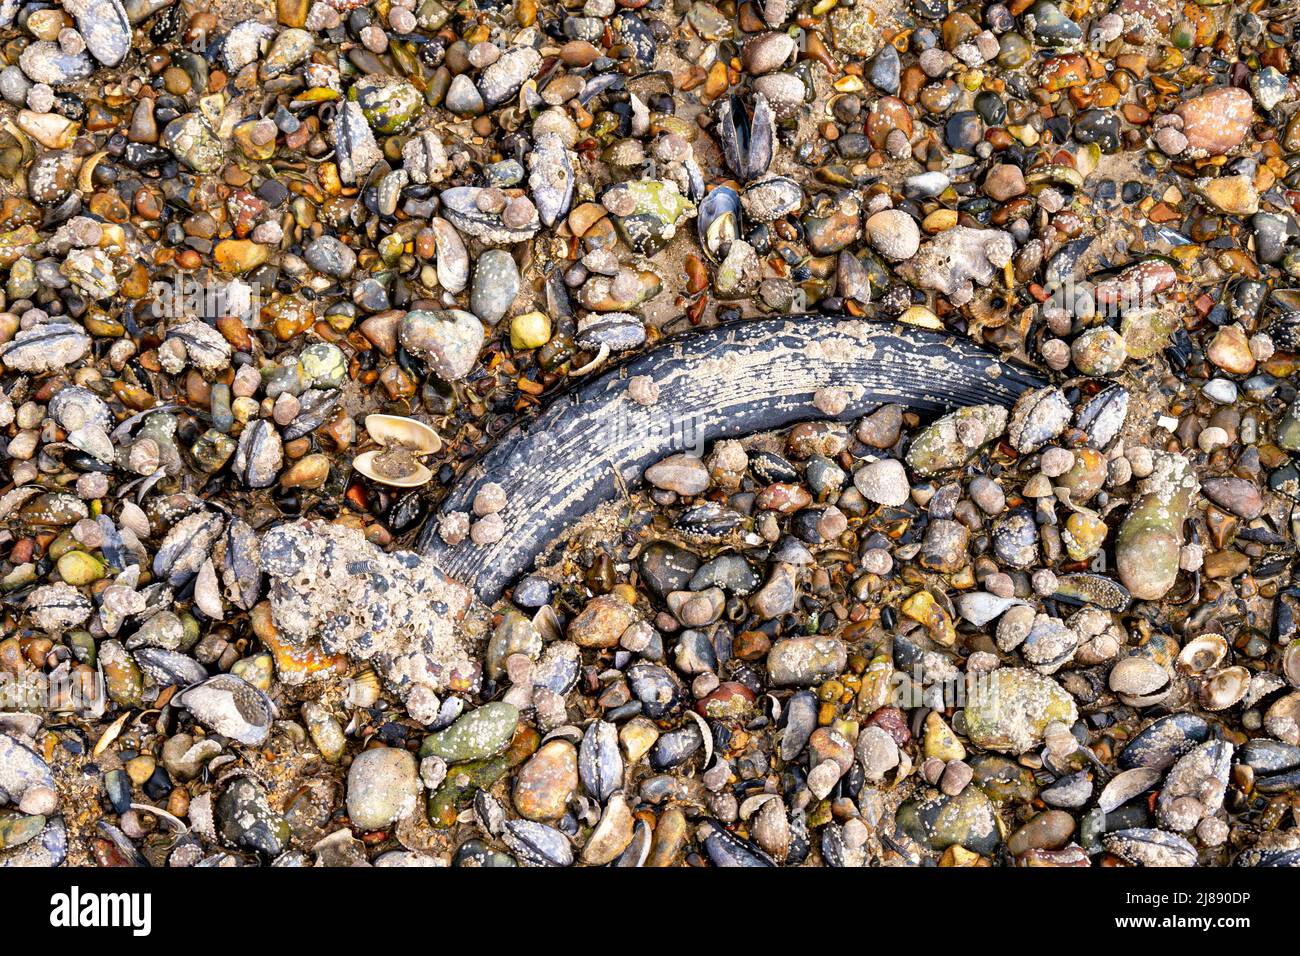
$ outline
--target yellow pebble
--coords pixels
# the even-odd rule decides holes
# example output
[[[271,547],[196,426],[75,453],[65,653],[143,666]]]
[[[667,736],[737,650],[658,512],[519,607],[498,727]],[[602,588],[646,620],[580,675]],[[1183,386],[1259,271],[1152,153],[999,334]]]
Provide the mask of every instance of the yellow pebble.
[[[551,322],[548,316],[538,310],[516,316],[511,323],[510,335],[512,347],[518,350],[539,348],[548,342],[551,336]]]

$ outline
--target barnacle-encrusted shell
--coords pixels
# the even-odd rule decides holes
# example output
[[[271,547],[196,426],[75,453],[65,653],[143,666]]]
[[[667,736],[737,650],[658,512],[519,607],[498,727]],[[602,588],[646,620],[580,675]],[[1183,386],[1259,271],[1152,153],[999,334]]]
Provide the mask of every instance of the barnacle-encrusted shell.
[[[268,737],[275,708],[265,693],[233,674],[220,674],[183,692],[175,699],[181,706],[190,711],[198,721],[215,732],[249,746],[259,745]]]

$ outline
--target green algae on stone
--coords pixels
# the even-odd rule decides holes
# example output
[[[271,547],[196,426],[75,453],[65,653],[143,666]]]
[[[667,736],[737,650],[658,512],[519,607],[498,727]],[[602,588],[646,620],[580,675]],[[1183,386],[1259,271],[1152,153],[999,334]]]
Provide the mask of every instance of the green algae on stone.
[[[974,772],[971,785],[977,786],[993,801],[998,804],[1028,803],[1036,798],[1038,791],[1033,772],[1009,757],[994,752],[971,755],[966,761]]]
[[[182,162],[196,172],[209,173],[216,171],[224,161],[224,146],[199,113],[187,113],[171,121],[162,132],[161,144],[170,151]]]
[[[1132,359],[1141,360],[1149,358],[1167,346],[1180,321],[1171,310],[1156,308],[1126,310],[1121,318],[1120,333],[1123,339],[1127,356]]]
[[[497,756],[469,762],[455,767],[428,800],[428,818],[434,827],[447,828],[454,825],[460,808],[464,801],[477,790],[490,788],[513,768],[520,765],[538,749],[541,737],[532,727],[522,727],[514,736],[506,750]]]
[[[1027,668],[1000,668],[973,676],[964,713],[966,735],[973,742],[983,749],[1019,754],[1039,745],[1049,724],[1058,721],[1069,726],[1078,719],[1077,707],[1071,695],[1052,679]]]
[[[664,180],[641,179],[610,189],[611,193],[626,193],[612,201],[613,209],[628,208],[628,212],[614,215],[613,219],[620,235],[637,254],[650,255],[662,248],[674,237],[678,226],[695,214],[696,205],[678,191],[676,183]]]
[[[419,91],[409,82],[392,76],[378,74],[364,77],[356,82],[349,91],[349,97],[358,103],[366,119],[375,131],[382,134],[396,133],[411,124],[420,114],[423,107],[423,98]]]
[[[922,431],[908,450],[907,463],[918,476],[926,477],[965,465],[983,445],[998,438],[1005,430],[1008,418],[1007,410],[996,404],[966,406],[940,418]]]
[[[1276,442],[1279,447],[1291,452],[1300,452],[1300,398],[1297,398],[1290,406],[1279,422],[1276,431]]]
[[[46,818],[41,815],[29,815],[7,808],[0,811],[0,850],[13,849],[31,840],[45,828]]]
[[[1116,563],[1120,579],[1134,597],[1143,600],[1158,600],[1170,590],[1178,574],[1181,548],[1183,544],[1183,525],[1201,489],[1195,471],[1188,460],[1178,453],[1159,452],[1155,454],[1154,470],[1138,484],[1138,494],[1120,526],[1116,540]]]
[[[968,785],[956,796],[935,793],[920,800],[909,800],[900,805],[896,813],[896,822],[907,834],[931,850],[940,851],[957,845],[983,856],[994,854],[1003,839],[1001,825],[992,801],[978,786]]]
[[[518,711],[513,705],[503,702],[489,702],[457,719],[451,726],[426,737],[420,749],[420,756],[438,756],[452,764],[491,757],[506,749],[514,735],[519,716]]]

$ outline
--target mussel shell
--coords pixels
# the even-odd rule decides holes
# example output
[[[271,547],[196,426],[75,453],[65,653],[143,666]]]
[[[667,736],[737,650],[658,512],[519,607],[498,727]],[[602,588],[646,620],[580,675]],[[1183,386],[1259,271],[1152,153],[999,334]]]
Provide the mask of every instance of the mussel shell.
[[[300,396],[300,410],[293,422],[286,426],[283,432],[283,440],[289,442],[315,431],[328,420],[340,402],[343,394],[337,389],[309,389]]]
[[[638,347],[645,342],[646,332],[644,324],[637,316],[622,312],[609,312],[605,313],[592,313],[579,321],[576,342],[582,349],[597,349],[602,346],[606,346],[613,351],[624,351]]]
[[[1300,789],[1300,769],[1294,769],[1276,774],[1256,777],[1254,784],[1255,791],[1262,794],[1273,794],[1288,793]]]
[[[24,793],[31,788],[38,787],[55,790],[56,782],[47,763],[38,752],[9,734],[0,733],[0,804],[8,802],[17,803]]]
[[[567,867],[573,863],[572,847],[567,837],[560,831],[548,825],[528,820],[507,820],[502,835],[503,840],[522,865],[538,867]]]
[[[798,471],[790,461],[775,453],[761,450],[750,454],[749,461],[749,468],[755,476],[766,483],[792,483],[798,481],[800,476]]]
[[[801,690],[792,695],[785,708],[785,725],[780,744],[780,754],[783,760],[789,762],[795,760],[807,744],[812,734],[816,730],[819,710],[817,697],[811,691]]]
[[[1276,773],[1300,768],[1300,747],[1282,742],[1264,738],[1256,738],[1246,742],[1238,751],[1239,760],[1259,773]]]
[[[992,530],[992,538],[994,551],[1005,564],[1015,568],[1026,568],[1034,564],[1038,557],[1039,533],[1033,514],[1026,508],[1018,508],[998,519]]]
[[[1008,440],[1017,451],[1026,454],[1037,451],[1060,434],[1071,417],[1072,407],[1059,388],[1049,387],[1028,391],[1018,400],[1012,411],[1008,425]]]
[[[152,568],[154,575],[174,587],[187,583],[197,572],[209,555],[213,545],[221,535],[225,525],[224,516],[212,511],[200,511],[189,515],[176,522],[167,533],[154,557]]]
[[[744,521],[744,516],[715,502],[706,502],[687,509],[674,521],[675,528],[684,534],[702,539],[720,539],[735,531]]]
[[[604,804],[615,791],[623,786],[624,763],[620,752],[617,728],[607,721],[595,719],[588,727],[579,746],[578,763],[580,778],[585,788],[595,799]]]
[[[136,661],[144,672],[159,686],[174,686],[185,688],[206,680],[210,674],[199,662],[188,656],[179,652],[158,647],[142,647],[133,652]]]
[[[479,839],[471,839],[460,845],[453,859],[452,865],[456,867],[477,868],[514,867],[518,864],[505,853],[492,848]]]
[[[334,140],[340,178],[346,184],[355,184],[363,180],[381,154],[373,133],[359,103],[350,100],[343,103],[335,119]]]
[[[530,173],[528,182],[533,200],[543,224],[551,227],[570,210],[573,198],[575,177],[568,151],[559,135],[555,133],[547,133],[539,137],[528,160]]]
[[[842,826],[832,821],[821,829],[821,845],[822,859],[828,866],[836,868],[859,867],[865,865],[865,853],[863,847],[851,847],[845,839]]]
[[[1131,600],[1131,595],[1122,584],[1105,576],[1083,572],[1083,573],[1059,575],[1056,591],[1052,598],[1071,604],[1091,604],[1112,611],[1121,612],[1126,610]]]
[[[1088,444],[1093,448],[1104,449],[1117,437],[1126,420],[1129,402],[1129,392],[1123,386],[1114,385],[1100,391],[1081,406],[1075,418],[1075,426],[1087,435]]]
[[[473,800],[473,808],[475,819],[481,828],[490,835],[499,837],[504,829],[506,821],[505,812],[499,801],[486,790],[480,789],[475,792]]]
[[[1071,280],[1076,280],[1082,277],[1081,263],[1084,255],[1094,242],[1094,237],[1089,236],[1068,241],[1050,258],[1045,271],[1045,287],[1054,292],[1064,285],[1068,286]],[[1062,306],[1072,311],[1074,302],[1061,302]]]
[[[662,771],[670,770],[681,765],[691,758],[704,744],[704,737],[699,727],[695,723],[688,722],[681,727],[665,732],[658,737],[650,751],[649,762],[654,769]]]
[[[652,843],[652,833],[644,820],[638,820],[631,841],[613,865],[619,868],[640,868],[648,858]]]
[[[238,518],[232,518],[226,528],[224,536],[224,547],[220,569],[227,599],[244,611],[251,610],[260,598],[262,587],[262,575],[259,543],[256,534],[250,525]]]
[[[567,694],[576,684],[581,666],[581,655],[577,645],[569,641],[556,641],[547,645],[533,671],[532,678],[534,688],[544,688],[560,696]]]
[[[740,206],[750,219],[761,222],[774,222],[799,212],[804,202],[804,191],[794,180],[780,176],[766,176],[747,186]]]
[[[1300,351],[1300,311],[1285,311],[1278,316],[1269,328],[1269,334],[1276,348],[1282,351],[1291,352]]]
[[[710,821],[711,831],[704,840],[705,849],[714,865],[718,867],[772,867],[776,864],[769,855],[752,842],[727,831],[717,821]]]
[[[1119,766],[1126,769],[1145,767],[1160,770],[1171,766],[1178,758],[1208,738],[1210,725],[1202,718],[1192,713],[1176,713],[1155,720],[1134,737],[1122,750],[1118,759]]]
[[[752,118],[747,112],[741,99],[734,95],[723,100],[719,108],[718,131],[725,160],[729,168],[744,181],[755,179],[767,171],[773,159],[776,137],[775,117],[765,96],[757,93],[754,98],[754,109]]]
[[[235,454],[233,464],[233,471],[247,487],[257,489],[270,487],[277,480],[284,456],[281,437],[273,423],[265,419],[258,419],[242,432]]]
[[[77,589],[63,582],[58,582],[52,585],[45,585],[30,592],[24,602],[27,611],[36,627],[53,631],[62,631],[81,624],[92,614],[93,606],[90,600]]]
[[[428,514],[430,503],[427,497],[416,492],[410,492],[397,498],[385,513],[385,523],[395,534],[402,534],[418,526]]]
[[[680,708],[684,698],[684,690],[678,677],[669,669],[661,665],[646,661],[640,661],[628,668],[627,678],[634,696],[641,701],[644,714],[654,720],[660,720]]]
[[[538,608],[533,617],[532,622],[537,631],[541,636],[544,642],[549,643],[559,640],[563,634],[563,626],[559,616],[552,605],[546,604]]]
[[[541,227],[540,217],[535,216],[531,222],[520,228],[508,228],[498,215],[485,212],[478,207],[477,198],[482,191],[481,187],[459,186],[445,190],[440,194],[441,210],[445,218],[462,233],[478,238],[491,245],[510,245],[531,239]]]
[[[729,186],[719,186],[708,194],[698,206],[697,219],[697,230],[701,246],[712,261],[718,262],[725,256],[731,242],[743,235],[744,227],[739,194]]]
[[[1300,867],[1300,849],[1264,848],[1253,847],[1239,854],[1235,865],[1242,866],[1269,867]]]
[[[1104,813],[1109,813],[1155,786],[1162,778],[1162,770],[1152,767],[1136,767],[1117,774],[1106,786],[1098,798],[1098,805]]]

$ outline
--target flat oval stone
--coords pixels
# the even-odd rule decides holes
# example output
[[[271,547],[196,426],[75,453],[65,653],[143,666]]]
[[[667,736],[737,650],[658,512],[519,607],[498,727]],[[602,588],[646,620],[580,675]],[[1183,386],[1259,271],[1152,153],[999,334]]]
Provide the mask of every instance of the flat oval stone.
[[[1219,87],[1182,103],[1174,112],[1183,120],[1182,132],[1187,140],[1186,152],[1193,157],[1223,155],[1241,144],[1249,130],[1253,114],[1253,99],[1247,91],[1233,87]]]
[[[366,750],[354,758],[348,773],[346,802],[349,818],[356,827],[367,830],[378,830],[415,812],[421,787],[415,757],[407,751],[392,747]]]
[[[843,642],[834,638],[813,637],[784,638],[773,644],[767,662],[769,677],[773,684],[781,686],[810,686],[842,672],[847,662],[847,651]]]
[[[494,325],[508,312],[520,290],[520,275],[513,256],[506,250],[488,249],[480,255],[475,265],[470,302],[471,311],[481,320],[489,325]]]

